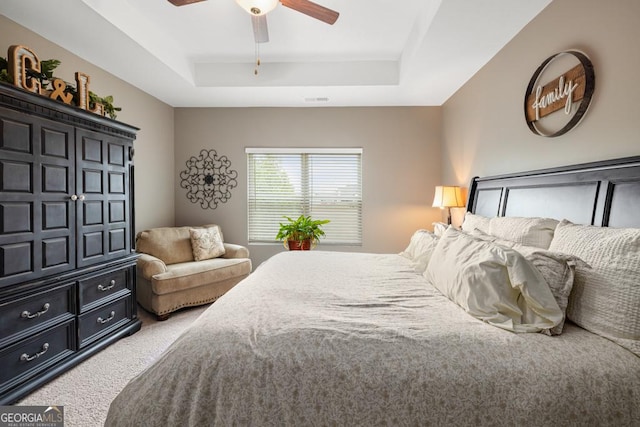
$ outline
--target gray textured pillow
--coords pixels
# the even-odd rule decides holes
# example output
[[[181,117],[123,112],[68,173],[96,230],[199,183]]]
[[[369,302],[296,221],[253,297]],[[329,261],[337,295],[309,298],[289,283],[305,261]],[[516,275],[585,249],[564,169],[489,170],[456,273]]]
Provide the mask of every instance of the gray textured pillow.
[[[509,240],[524,245],[548,249],[553,237],[555,229],[559,221],[547,218],[507,217],[495,217],[490,219],[489,230],[488,234],[502,239]]]
[[[477,230],[487,234],[490,234],[489,230],[490,226],[490,218],[479,215],[474,214],[470,212],[466,212],[461,228],[463,231],[471,233]]]
[[[619,229],[572,224],[563,220],[557,227],[550,246],[551,250],[576,255],[590,265],[590,270],[578,264],[573,289],[567,310],[567,318],[588,330],[607,338],[630,350],[640,357],[640,229]]]

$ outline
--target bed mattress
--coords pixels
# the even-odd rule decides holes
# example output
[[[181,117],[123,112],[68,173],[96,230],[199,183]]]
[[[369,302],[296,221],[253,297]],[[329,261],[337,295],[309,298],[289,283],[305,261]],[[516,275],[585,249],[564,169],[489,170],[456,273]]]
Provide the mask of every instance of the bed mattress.
[[[487,324],[471,316],[436,290],[422,275],[415,272],[407,259],[397,255],[313,251],[280,253],[261,265],[255,272],[212,305],[152,366],[130,382],[111,404],[106,426],[175,425],[191,426],[214,425],[368,425],[638,425],[640,421],[640,357],[606,339],[568,323],[560,337],[535,333],[517,334]]]

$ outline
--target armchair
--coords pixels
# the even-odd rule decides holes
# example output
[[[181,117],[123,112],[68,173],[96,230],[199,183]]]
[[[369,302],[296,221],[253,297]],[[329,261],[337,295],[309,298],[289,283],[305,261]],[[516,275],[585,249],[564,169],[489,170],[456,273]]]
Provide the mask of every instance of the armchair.
[[[237,244],[223,243],[222,233],[218,225],[207,225],[200,227],[168,227],[156,228],[139,232],[136,237],[136,251],[140,253],[137,263],[137,299],[139,304],[148,311],[156,314],[158,320],[166,320],[172,312],[184,307],[205,304],[216,300],[244,278],[250,274],[252,267],[248,249]],[[223,255],[209,259],[196,260],[193,255],[191,234],[194,230],[211,229],[217,228],[224,251]]]

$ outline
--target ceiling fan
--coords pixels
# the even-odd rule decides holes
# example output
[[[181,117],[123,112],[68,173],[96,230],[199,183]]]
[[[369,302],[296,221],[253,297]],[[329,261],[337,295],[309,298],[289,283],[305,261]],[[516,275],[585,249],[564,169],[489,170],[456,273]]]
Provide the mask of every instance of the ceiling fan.
[[[302,13],[319,20],[328,24],[333,25],[339,17],[339,13],[335,11],[307,0],[235,0],[238,4],[251,15],[255,41],[257,43],[264,43],[269,41],[266,14],[271,11],[280,3],[284,6]],[[182,6],[199,2],[205,0],[167,0],[175,6]]]

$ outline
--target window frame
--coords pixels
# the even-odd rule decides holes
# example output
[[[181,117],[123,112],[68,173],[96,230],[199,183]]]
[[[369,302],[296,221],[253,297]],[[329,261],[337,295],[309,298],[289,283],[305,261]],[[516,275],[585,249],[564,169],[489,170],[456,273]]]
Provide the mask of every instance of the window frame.
[[[276,148],[258,147],[247,147],[245,150],[247,165],[247,235],[248,243],[253,245],[270,244],[276,244],[280,243],[275,239],[275,232],[273,240],[257,239],[251,235],[251,215],[252,211],[250,205],[252,178],[250,175],[251,168],[250,164],[252,160],[251,155],[256,154],[291,155],[338,155],[342,154],[347,155],[355,155],[359,156],[359,187],[358,213],[359,218],[358,223],[359,228],[356,241],[350,241],[346,242],[327,239],[322,240],[323,244],[341,246],[352,246],[361,247],[363,243],[363,160],[364,151],[363,148],[347,148],[343,147],[337,148],[303,148],[289,147],[285,148],[281,147]],[[310,199],[306,199],[302,202],[305,207],[303,210],[311,206]],[[300,191],[307,194],[313,190],[307,184],[306,188]],[[282,218],[276,218],[278,223],[282,222]],[[301,162],[305,163],[304,157]],[[324,218],[314,218],[315,219],[326,219]]]

